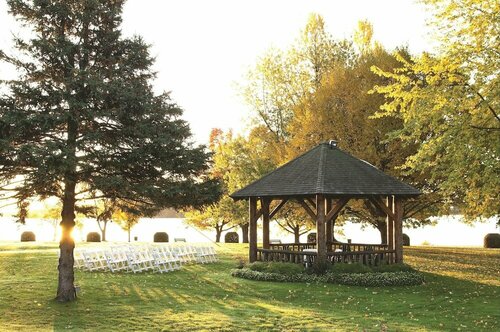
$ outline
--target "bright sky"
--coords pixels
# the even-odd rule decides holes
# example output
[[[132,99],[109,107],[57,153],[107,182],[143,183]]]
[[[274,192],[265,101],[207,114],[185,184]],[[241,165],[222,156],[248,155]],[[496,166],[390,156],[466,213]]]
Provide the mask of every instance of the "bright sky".
[[[328,29],[336,38],[350,37],[360,19],[368,19],[374,26],[374,38],[389,48],[407,44],[414,53],[430,49],[430,39],[427,35],[428,30],[425,25],[425,13],[422,5],[409,0],[350,1],[314,0],[250,0],[246,1],[222,0],[200,1],[188,0],[165,1],[155,0],[127,0],[123,17],[123,31],[125,35],[139,34],[152,46],[152,53],[157,59],[155,67],[159,74],[154,86],[157,91],[171,91],[175,101],[185,109],[184,118],[189,122],[197,142],[207,142],[210,130],[215,127],[242,132],[247,126],[250,112],[238,95],[237,84],[243,80],[246,72],[269,47],[285,48],[294,41],[305,24],[310,13],[318,13],[324,17]],[[9,51],[11,43],[11,33],[19,29],[7,12],[6,0],[0,0],[0,49]]]

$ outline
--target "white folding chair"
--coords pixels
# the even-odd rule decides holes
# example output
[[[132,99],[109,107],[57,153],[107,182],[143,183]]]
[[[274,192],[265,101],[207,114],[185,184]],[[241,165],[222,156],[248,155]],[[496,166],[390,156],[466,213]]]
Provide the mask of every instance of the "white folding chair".
[[[168,251],[164,251],[163,248],[157,247],[153,247],[155,248],[151,248],[151,254],[155,261],[155,271],[157,271],[161,273],[166,272],[174,271],[176,269],[180,268],[180,265],[177,265],[173,264],[174,262],[172,255]]]
[[[119,271],[128,270],[128,260],[125,252],[124,249],[120,248],[112,248],[109,250],[105,251],[105,254],[107,265],[110,271],[114,273]]]
[[[213,262],[217,262],[218,260],[217,254],[215,248],[212,246],[207,246],[206,249],[210,258],[210,261]]]
[[[168,262],[172,269],[173,270],[177,270],[181,268],[181,261],[180,259],[170,247],[166,246],[163,246],[159,248],[165,258]]]
[[[175,254],[179,259],[182,264],[186,264],[190,262],[191,261],[190,254],[190,253],[185,250],[185,246],[175,245],[177,246],[173,246],[172,249],[175,253]]]
[[[211,262],[211,259],[210,255],[207,251],[205,246],[198,246],[196,247],[197,255],[197,261],[202,264],[209,263]]]
[[[75,268],[79,270],[84,270],[86,269],[85,260],[83,256],[81,251],[76,251],[75,249],[74,254],[74,260]]]
[[[154,260],[151,256],[146,249],[139,247],[130,247],[126,252],[127,260],[130,271],[136,273],[154,269]]]
[[[198,253],[196,247],[192,245],[186,245],[184,248],[184,249],[187,254],[189,262],[193,262],[194,263],[198,262]]]
[[[87,270],[92,271],[102,271],[106,270],[107,266],[106,258],[104,254],[101,250],[90,250],[86,251],[83,251],[82,253],[85,263]]]

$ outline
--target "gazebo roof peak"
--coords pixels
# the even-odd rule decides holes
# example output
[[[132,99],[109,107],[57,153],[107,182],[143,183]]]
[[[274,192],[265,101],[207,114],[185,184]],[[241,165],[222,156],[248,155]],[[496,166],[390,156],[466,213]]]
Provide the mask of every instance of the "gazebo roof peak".
[[[332,140],[319,144],[310,150],[281,166],[254,182],[230,195],[234,199],[242,199],[250,197],[296,197],[320,194],[334,196],[341,196],[364,197],[378,195],[416,196],[422,193],[418,189],[406,184],[391,176],[386,174],[366,161],[359,159],[338,148],[336,141]]]

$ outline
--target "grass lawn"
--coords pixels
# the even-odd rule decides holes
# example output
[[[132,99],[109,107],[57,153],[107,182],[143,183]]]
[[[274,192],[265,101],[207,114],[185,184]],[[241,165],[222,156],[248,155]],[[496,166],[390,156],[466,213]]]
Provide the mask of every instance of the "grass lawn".
[[[180,271],[163,274],[123,274],[76,272],[76,283],[82,287],[76,303],[60,304],[53,301],[57,282],[57,253],[55,244],[0,244],[0,331],[77,330],[106,331],[137,330],[195,331],[202,330],[240,331],[245,330],[268,331],[456,331],[500,331],[500,250],[461,248],[405,247],[405,262],[426,273],[426,285],[409,287],[370,288],[325,284],[304,284],[260,282],[230,277],[230,270],[236,266],[239,259],[245,259],[248,245],[239,244],[217,247],[221,261],[215,264],[187,266]]]

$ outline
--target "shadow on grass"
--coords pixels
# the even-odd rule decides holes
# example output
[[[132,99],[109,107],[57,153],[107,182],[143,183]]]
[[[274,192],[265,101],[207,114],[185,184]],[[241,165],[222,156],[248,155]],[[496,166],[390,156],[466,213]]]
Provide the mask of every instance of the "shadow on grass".
[[[121,274],[76,272],[76,281],[82,290],[76,303],[60,304],[51,300],[55,295],[57,280],[57,254],[42,251],[38,254],[0,253],[0,326],[7,330],[106,330],[264,330],[275,331],[332,330],[366,331],[397,330],[500,330],[500,287],[461,277],[443,276],[441,272],[431,271],[435,264],[441,264],[438,260],[419,260],[425,253],[407,256],[421,270],[428,268],[426,285],[407,287],[367,288],[341,285],[258,282],[230,277],[230,270],[237,265],[241,250],[233,253],[233,247],[228,246],[219,263],[187,266],[179,271],[163,274]],[[493,267],[485,278],[494,278]],[[454,261],[445,257],[444,262]]]
[[[426,330],[461,329],[490,330],[499,327],[499,287],[429,273],[425,273],[428,282],[422,286],[405,287],[369,288],[337,285],[260,282],[239,279],[228,276],[232,264],[227,261],[213,265],[189,266],[183,270],[162,275],[152,274],[139,274],[81,273],[79,277],[83,291],[77,303],[56,306],[57,312],[54,317],[53,330],[65,330],[72,327],[90,329],[122,330],[127,328],[151,330],[289,330],[385,330]]]

